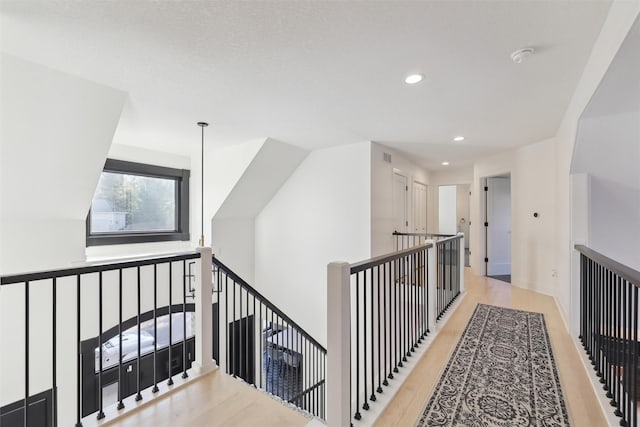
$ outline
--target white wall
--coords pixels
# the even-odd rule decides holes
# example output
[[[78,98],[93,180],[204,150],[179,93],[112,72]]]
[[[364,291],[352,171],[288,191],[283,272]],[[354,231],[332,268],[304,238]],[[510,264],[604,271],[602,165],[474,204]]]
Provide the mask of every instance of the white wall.
[[[552,275],[557,267],[552,249],[555,233],[554,215],[555,209],[555,178],[552,173],[544,173],[545,164],[551,172],[555,163],[555,143],[553,138],[498,155],[476,161],[474,167],[474,182],[472,187],[471,210],[472,225],[484,223],[483,194],[483,178],[511,173],[512,213],[512,284],[549,294],[554,292],[556,282]],[[473,250],[471,257],[471,266],[477,274],[484,274],[484,250]],[[471,234],[471,246],[475,248],[484,248],[484,231],[478,227]],[[538,212],[539,216],[534,219],[533,212]]]
[[[455,185],[438,186],[438,234],[457,234],[457,189]]]
[[[257,288],[274,303],[294,319],[322,344],[326,343],[326,265],[333,261],[355,262],[370,257],[371,213],[371,176],[370,143],[367,142],[318,150],[310,153],[273,198],[255,219],[255,278]]]
[[[267,139],[255,155],[214,216],[212,222],[212,240],[214,251],[222,262],[250,284],[254,284],[254,219],[269,202],[307,155],[307,151],[294,146],[271,139]]]
[[[377,143],[371,143],[371,255],[376,256],[395,251],[395,241],[392,235],[394,229],[393,202],[393,175],[395,170],[407,177],[409,187],[408,194],[410,198],[413,193],[413,183],[417,181],[428,186],[428,195],[430,182],[428,174],[426,170],[416,165],[402,154],[390,148]],[[392,154],[392,163],[385,162],[383,158],[384,153]],[[411,213],[412,206],[409,198],[407,212]],[[433,198],[428,197],[427,205],[432,204]],[[412,221],[412,215],[408,214],[409,221]],[[431,212],[428,207],[428,220]],[[411,223],[409,229],[413,228]]]
[[[85,240],[85,218],[125,100],[123,92],[3,54],[0,81],[0,249],[0,275],[68,266],[73,262],[84,258]],[[0,312],[2,316],[0,327],[0,407],[18,399],[23,393],[24,356],[23,352],[24,322],[16,319],[24,319],[24,285],[7,285],[0,288]],[[32,368],[30,386],[31,395],[50,388],[51,340],[51,286],[34,281],[31,286],[30,311],[33,328],[30,334]],[[75,360],[70,342],[62,342],[59,354],[69,361]],[[61,372],[61,387],[76,379],[72,368]],[[61,400],[71,396],[68,389],[60,389]],[[73,311],[61,310],[61,321]],[[66,294],[61,290],[60,301],[66,301]],[[65,425],[72,422],[62,414]]]
[[[640,270],[640,258],[637,254],[637,244],[640,239],[640,176],[637,171],[640,160],[640,111],[586,118],[581,119],[574,155],[572,173],[586,173],[591,176],[590,185],[589,212],[573,211],[573,221],[582,215],[589,217],[589,247],[628,266]]]
[[[567,320],[570,310],[578,310],[578,301],[571,301],[570,285],[575,286],[579,277],[579,271],[571,268],[574,240],[571,234],[571,165],[579,119],[623,41],[640,12],[640,2],[617,0],[612,2],[609,14],[595,43],[589,59],[556,135],[555,190],[555,219],[556,229],[552,247],[557,269],[557,288],[555,294],[563,315]]]
[[[7,55],[3,54],[1,79],[0,152],[0,273],[22,272],[70,265],[74,261],[84,259],[85,220],[98,178],[119,119],[125,96],[123,92]]]

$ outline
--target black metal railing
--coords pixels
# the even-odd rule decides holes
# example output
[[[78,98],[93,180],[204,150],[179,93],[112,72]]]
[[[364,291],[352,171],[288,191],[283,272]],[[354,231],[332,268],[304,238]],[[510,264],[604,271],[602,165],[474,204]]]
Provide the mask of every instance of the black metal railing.
[[[22,340],[22,349],[11,348],[24,359],[24,387],[23,398],[5,407],[10,409],[0,414],[0,424],[16,426],[47,425],[57,426],[62,409],[59,404],[60,391],[64,392],[64,401],[69,403],[75,400],[74,408],[65,407],[64,412],[71,415],[61,420],[60,424],[81,426],[83,417],[94,414],[100,419],[105,418],[105,387],[117,383],[113,403],[120,409],[124,408],[124,398],[135,394],[135,400],[142,400],[141,391],[148,388],[158,392],[158,383],[166,379],[170,385],[174,376],[180,373],[185,378],[194,353],[194,342],[187,335],[187,313],[193,311],[193,304],[188,303],[189,260],[196,260],[201,254],[194,252],[178,255],[108,264],[4,276],[0,278],[4,298],[12,298],[9,304],[24,314],[24,337],[6,336],[0,339],[14,342]],[[32,372],[42,372],[43,366],[33,366],[46,359],[52,376],[45,391],[31,389]],[[75,371],[75,386],[59,389],[61,374]],[[75,360],[60,359],[58,352],[70,353],[67,348],[69,342],[74,343]],[[158,325],[158,317],[168,315],[168,329]],[[39,402],[43,395],[48,395],[46,405]],[[42,342],[52,344],[44,352]]]
[[[376,393],[382,393],[384,388],[405,363],[429,332],[429,322],[427,278],[427,256],[433,245],[422,245],[350,265],[351,285],[355,292],[351,292],[355,313],[351,325],[351,358],[352,384],[351,388],[352,402],[355,406],[354,419],[361,419],[361,409],[370,410],[369,403],[377,400]]]
[[[391,234],[395,237],[395,250],[397,251],[406,249],[418,246],[424,244],[426,240],[438,240],[455,236],[450,234],[424,233],[407,233],[395,231]]]
[[[576,245],[575,249],[580,252],[580,339],[611,404],[615,409],[615,414],[621,418],[620,425],[637,427],[638,423],[638,407],[640,370],[640,343],[638,339],[640,273],[605,256],[583,245]]]
[[[459,296],[461,287],[460,279],[460,255],[462,236],[452,236],[436,241],[437,257],[436,303],[436,319],[439,320],[454,301]]]
[[[223,295],[220,300],[224,311],[224,320],[220,319],[220,325],[227,330],[222,332],[226,338],[226,355],[222,356],[225,360],[226,372],[284,400],[322,419],[326,419],[326,349],[294,321],[214,256],[212,259],[214,275],[214,288]]]

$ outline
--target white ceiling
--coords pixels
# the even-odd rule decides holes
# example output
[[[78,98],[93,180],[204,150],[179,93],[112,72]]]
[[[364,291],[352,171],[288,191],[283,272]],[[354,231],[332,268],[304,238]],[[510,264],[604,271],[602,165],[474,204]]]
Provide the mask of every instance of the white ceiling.
[[[270,137],[308,149],[369,140],[392,146],[412,156],[416,162],[431,169],[441,169],[440,161],[449,160],[452,168],[467,164],[474,158],[554,136],[607,13],[610,1],[537,1],[361,2],[285,2],[5,1],[0,2],[2,51],[127,91],[129,97],[115,141],[174,152],[195,147],[201,133],[195,122],[208,119],[207,142],[224,146],[260,137]],[[509,60],[510,52],[525,46],[534,46],[537,54],[518,66]],[[408,87],[403,80],[410,72],[425,73],[425,81]],[[459,144],[451,140],[460,133],[468,139]]]

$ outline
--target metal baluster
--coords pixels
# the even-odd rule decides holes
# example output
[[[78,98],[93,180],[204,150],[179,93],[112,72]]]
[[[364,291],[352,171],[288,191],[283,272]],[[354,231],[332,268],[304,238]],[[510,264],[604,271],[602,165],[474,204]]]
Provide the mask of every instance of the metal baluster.
[[[233,306],[232,319],[231,323],[232,327],[231,339],[229,341],[229,345],[231,346],[232,368],[232,374],[235,379],[238,373],[237,360],[238,356],[236,348],[236,336],[235,332],[236,326],[236,292],[237,284],[234,278],[232,285],[233,297],[232,302]]]
[[[411,308],[413,316],[412,325],[412,329],[413,333],[412,338],[412,352],[415,352],[418,342],[417,335],[418,325],[417,316],[418,312],[417,307],[417,283],[416,279],[417,277],[416,270],[417,266],[416,259],[416,252],[411,255],[412,266],[411,271],[411,289],[412,297]]]
[[[620,293],[620,282],[619,277],[615,274],[615,310],[614,308],[615,318],[615,369],[614,386],[615,384],[614,397],[611,403],[616,408],[615,413],[616,416],[621,416],[620,405],[621,398],[620,391],[620,374],[622,365],[621,364],[621,351],[624,349],[621,346],[621,331],[620,329],[621,325],[620,316],[621,312],[620,301],[621,296]]]
[[[360,274],[356,272],[355,276],[356,280],[356,305],[356,340],[355,344],[356,348],[356,411],[354,417],[357,421],[361,419],[361,414],[359,411],[360,406],[359,402],[360,392],[360,309],[360,291],[359,280]],[[305,363],[306,366],[306,360]]]
[[[364,399],[363,409],[368,410],[369,408],[368,400],[367,383],[367,363],[366,359],[367,341],[367,286],[366,269],[363,273],[363,327],[363,348],[364,350],[363,359]]]
[[[597,375],[601,384],[604,384],[603,372],[604,370],[602,352],[604,351],[603,340],[604,309],[603,305],[604,301],[604,287],[602,282],[603,276],[603,269],[601,265],[598,265],[598,330],[598,342],[595,351],[597,359]]]
[[[29,332],[30,327],[29,316],[29,304],[30,300],[29,293],[29,281],[25,281],[25,286],[25,341],[25,391],[23,417],[24,426],[28,427],[29,423],[29,389],[30,367],[30,350],[29,339],[30,341]],[[78,351],[80,351],[79,341],[78,339]]]
[[[168,371],[169,378],[167,383],[168,387],[174,384],[172,377],[173,377],[172,360],[172,348],[173,344],[172,327],[173,312],[172,299],[172,264],[173,263],[169,262],[169,354],[169,362],[168,360],[169,368],[168,366],[169,372]],[[122,345],[119,346],[122,348]]]
[[[152,389],[152,393],[157,393],[159,390],[157,384],[157,344],[158,340],[157,331],[157,264],[153,264],[154,290],[153,304],[154,304],[153,312],[154,320],[154,339],[153,362],[153,367],[154,371],[153,373],[154,385]]]
[[[585,332],[585,322],[584,324],[585,316],[584,318],[585,312],[584,308],[585,300],[584,296],[585,276],[585,268],[584,255],[580,253],[580,333],[579,338],[584,346]]]
[[[76,427],[82,427],[81,418],[81,353],[81,292],[80,288],[81,282],[81,277],[78,273],[76,276],[76,289],[77,299],[76,303],[77,313],[77,328],[76,332],[77,352],[77,361],[76,372],[77,376],[76,389],[76,394],[77,414]],[[28,329],[28,323],[24,326]],[[28,380],[25,383],[28,388]],[[27,422],[25,417],[25,427]],[[26,404],[25,400],[25,408],[27,408]],[[27,296],[28,294],[28,288],[27,290]]]
[[[406,356],[402,359],[407,362],[407,357],[411,357],[410,346],[410,287],[410,271],[409,260],[408,256],[403,256],[404,272],[404,300],[405,322],[405,344]]]
[[[633,427],[637,427],[638,421],[637,407],[638,387],[638,304],[639,306],[638,297],[638,288],[632,284],[631,288],[633,297],[632,326],[632,366],[631,373],[632,391],[631,396],[632,404],[631,413],[633,421]]]
[[[186,285],[187,279],[187,275],[186,260],[183,260],[183,369],[182,378],[184,379],[188,378],[187,369],[187,364],[188,360],[187,353],[187,335],[186,328],[187,320],[186,307],[187,289]]]
[[[613,381],[613,370],[615,358],[614,348],[613,347],[615,342],[613,332],[613,294],[614,288],[611,282],[612,272],[607,268],[607,344],[607,350],[606,354],[607,360],[607,398],[612,399],[613,395],[612,390],[614,386]]]
[[[246,292],[245,307],[245,315],[246,313],[245,320],[245,348],[248,355],[249,351],[249,347],[250,349],[249,342],[250,338],[249,317],[250,319],[249,310],[249,292],[247,288]],[[245,364],[246,362],[245,371],[245,379],[248,383],[251,376],[250,377],[249,361],[249,357],[245,357]]]
[[[371,326],[370,324],[371,334],[370,352],[371,358],[370,356],[371,366],[370,364],[371,372],[371,393],[370,400],[374,403],[377,399],[375,395],[375,365],[374,361],[375,351],[375,335],[374,312],[374,303],[375,293],[374,288],[375,284],[374,282],[373,267],[368,269],[371,289],[371,294],[370,301],[371,307],[370,314]]]
[[[124,408],[123,398],[122,393],[122,318],[123,314],[122,305],[122,270],[121,267],[118,271],[118,298],[119,312],[118,335],[119,342],[118,377],[118,385],[117,394],[118,402],[117,409],[120,410]]]
[[[53,391],[52,414],[53,427],[57,427],[58,422],[57,418],[57,406],[58,402],[57,393],[57,318],[57,280],[54,276],[52,283],[52,383]]]
[[[243,309],[242,298],[243,288],[242,284],[239,284],[239,320],[238,318],[239,324],[238,323],[239,331],[238,342],[239,348],[238,356],[240,365],[238,375],[246,381],[246,373],[243,372],[245,365],[242,361],[243,355],[244,355],[243,348],[244,335],[243,332]]]
[[[380,317],[381,311],[381,294],[380,271],[380,267],[378,264],[377,269],[377,287],[378,293],[377,304],[377,314],[378,336],[377,344],[378,354],[378,361],[377,359],[378,367],[378,386],[376,390],[378,393],[382,393],[381,368],[381,315]]]
[[[99,294],[98,321],[99,329],[98,338],[99,360],[98,385],[99,410],[97,416],[98,420],[102,419],[106,416],[103,411],[103,390],[102,383],[103,365],[102,340],[103,302],[103,274],[101,270],[99,273],[99,288],[98,290]]]
[[[141,312],[141,294],[140,266],[137,267],[137,335],[137,389],[137,393],[135,399],[137,401],[143,400],[140,392],[141,388],[141,365],[140,361],[141,351],[141,320],[140,316]]]
[[[399,372],[398,367],[402,367],[402,360],[400,356],[402,349],[399,341],[400,339],[400,298],[399,300],[400,286],[399,280],[401,275],[400,268],[400,260],[398,259],[393,261],[395,267],[394,272],[394,278],[395,278],[393,286],[394,290],[393,312],[395,333],[393,339],[395,346],[394,357],[395,355],[395,364],[393,368],[393,372],[397,373]]]
[[[624,424],[621,421],[621,425],[625,425],[629,418],[630,408],[631,403],[629,385],[630,384],[629,366],[630,358],[629,360],[631,350],[630,343],[629,327],[630,323],[628,296],[629,296],[629,284],[623,288],[623,309],[624,311],[623,322],[624,340],[625,350],[623,354],[623,365],[624,369],[623,380],[623,387],[625,395],[625,399],[623,407],[623,420]]]
[[[275,395],[277,395],[277,383],[275,388],[274,385],[274,381],[273,368],[276,361],[274,356],[277,356],[273,353],[278,349],[274,347],[277,343],[272,340],[275,340],[274,320],[273,316],[274,316],[273,310],[270,310],[271,314],[271,321],[270,325],[271,329],[272,344],[271,349],[272,355],[270,365],[271,369],[270,370],[271,374],[270,381],[271,383],[270,388],[270,392]]]
[[[388,368],[387,360],[388,352],[387,320],[387,293],[388,289],[387,272],[387,267],[388,263],[383,264],[383,326],[384,348],[383,357],[384,355],[384,379],[382,384],[386,386],[389,384],[387,379],[388,373],[387,367]]]
[[[260,301],[258,305],[259,306],[260,320],[259,318],[260,336],[259,344],[260,350],[260,388],[262,389],[264,388],[263,381],[263,364],[266,364],[267,360],[265,353],[265,349],[263,347],[263,342],[266,338],[264,334],[264,323],[262,315],[262,306],[264,305]],[[255,296],[254,299],[255,302]]]

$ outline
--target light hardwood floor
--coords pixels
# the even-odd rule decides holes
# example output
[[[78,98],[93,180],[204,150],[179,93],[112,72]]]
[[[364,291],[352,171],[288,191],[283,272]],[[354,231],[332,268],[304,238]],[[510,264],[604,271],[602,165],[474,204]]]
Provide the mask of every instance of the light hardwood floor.
[[[414,426],[426,404],[434,387],[477,304],[482,303],[517,309],[539,312],[544,314],[558,368],[562,387],[572,424],[581,427],[601,427],[607,425],[582,363],[555,304],[553,298],[496,280],[483,277],[476,277],[468,267],[465,271],[465,284],[467,293],[456,311],[431,345],[397,394],[378,420],[376,426]]]
[[[282,405],[267,395],[225,374],[218,370],[194,381],[190,384],[172,393],[109,425],[121,427],[170,427],[210,427],[214,426],[253,427],[261,426],[270,427],[303,427],[310,421],[299,413]]]

